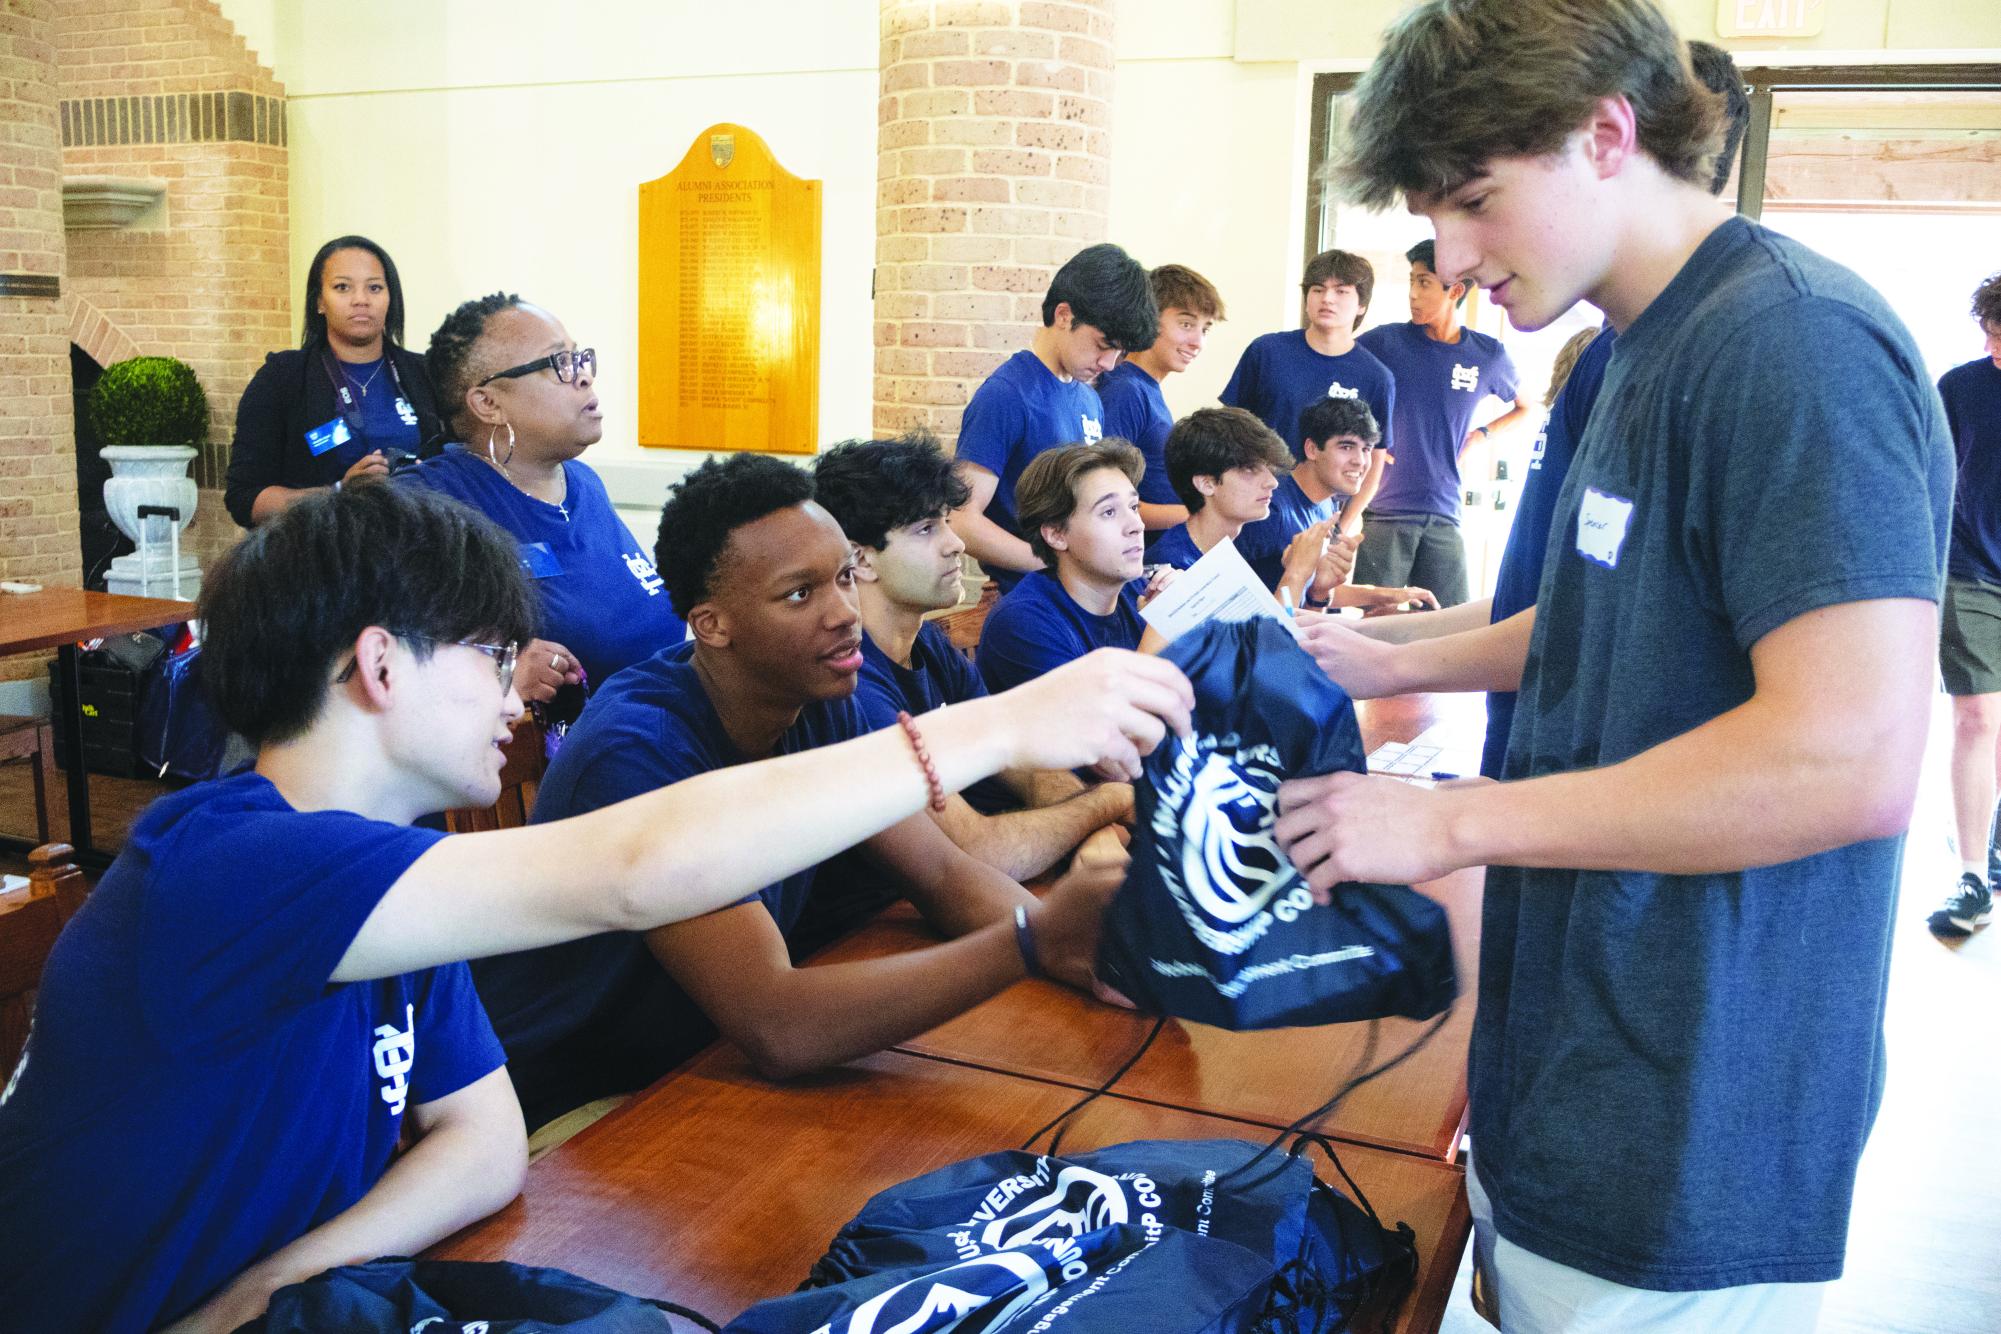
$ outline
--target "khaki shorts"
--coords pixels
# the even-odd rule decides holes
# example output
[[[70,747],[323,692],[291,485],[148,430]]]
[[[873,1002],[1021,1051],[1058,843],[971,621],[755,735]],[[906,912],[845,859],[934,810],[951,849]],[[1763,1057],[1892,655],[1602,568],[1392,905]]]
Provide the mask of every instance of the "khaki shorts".
[[[1941,610],[1940,667],[1947,693],[1954,696],[2001,693],[2001,586],[1956,578],[1948,578]]]

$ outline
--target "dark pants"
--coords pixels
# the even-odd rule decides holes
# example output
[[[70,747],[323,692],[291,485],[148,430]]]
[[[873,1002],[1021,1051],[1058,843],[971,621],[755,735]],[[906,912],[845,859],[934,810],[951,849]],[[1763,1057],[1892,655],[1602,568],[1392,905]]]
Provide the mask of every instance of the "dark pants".
[[[1357,554],[1353,578],[1356,584],[1423,587],[1435,595],[1442,607],[1457,605],[1469,599],[1463,543],[1457,521],[1442,516],[1425,514],[1386,514],[1371,510],[1364,512],[1363,540]]]

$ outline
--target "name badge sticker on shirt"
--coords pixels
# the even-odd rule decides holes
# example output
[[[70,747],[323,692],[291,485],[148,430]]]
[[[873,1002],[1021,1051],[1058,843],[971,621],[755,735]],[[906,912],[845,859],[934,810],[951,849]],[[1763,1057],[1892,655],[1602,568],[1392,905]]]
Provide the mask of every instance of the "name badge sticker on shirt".
[[[546,541],[521,545],[520,558],[523,569],[533,579],[542,579],[561,575],[563,570],[560,562]]]
[[[1576,549],[1585,558],[1609,569],[1616,567],[1634,508],[1633,502],[1587,486],[1579,512]]]
[[[343,445],[353,438],[345,418],[337,417],[324,424],[306,431],[305,437],[310,452],[315,458]]]

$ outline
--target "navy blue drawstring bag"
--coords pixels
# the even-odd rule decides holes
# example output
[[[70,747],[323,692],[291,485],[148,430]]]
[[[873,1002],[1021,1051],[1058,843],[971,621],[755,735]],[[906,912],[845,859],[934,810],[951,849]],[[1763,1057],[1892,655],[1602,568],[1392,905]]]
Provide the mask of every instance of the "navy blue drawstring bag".
[[[627,1295],[562,1270],[496,1262],[445,1261],[389,1257],[334,1269],[274,1292],[265,1315],[240,1327],[236,1334],[320,1334],[337,1329],[345,1334],[403,1334],[421,1327],[425,1334],[663,1334],[692,1327],[716,1332],[715,1323],[674,1304]]]
[[[1232,623],[1211,622],[1175,640],[1162,655],[1180,666],[1195,688],[1194,735],[1170,738],[1147,759],[1136,792],[1136,827],[1127,879],[1105,915],[1097,975],[1144,1010],[1236,1031],[1387,1018],[1427,1019],[1448,1009],[1458,994],[1448,926],[1441,906],[1406,886],[1343,883],[1329,905],[1314,905],[1303,879],[1274,839],[1276,791],[1285,779],[1367,769],[1352,703],[1281,625],[1267,617]]]
[[[740,1334],[801,1334],[821,1330],[988,1330],[1005,1315],[1034,1312],[1025,1329],[1073,1296],[1089,1295],[1063,1312],[1069,1330],[1251,1331],[1340,1329],[1365,1304],[1399,1299],[1416,1272],[1410,1229],[1390,1231],[1339,1192],[1319,1182],[1305,1160],[1238,1140],[1132,1142],[1068,1156],[1009,1151],[962,1161],[880,1192],[841,1230],[797,1294],[755,1306],[727,1328]],[[980,1314],[980,1323],[897,1323],[927,1313]]]
[[[202,647],[196,645],[158,660],[142,681],[137,708],[136,747],[140,762],[156,775],[198,781],[220,777],[228,763],[231,735],[201,683]]]

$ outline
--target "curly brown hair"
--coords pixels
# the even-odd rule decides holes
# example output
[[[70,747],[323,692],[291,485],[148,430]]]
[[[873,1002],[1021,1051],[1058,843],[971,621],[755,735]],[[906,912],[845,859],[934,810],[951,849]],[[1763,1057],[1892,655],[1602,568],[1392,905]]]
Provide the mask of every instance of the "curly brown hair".
[[[1996,272],[1984,280],[1976,289],[1973,295],[1971,307],[1972,313],[1984,328],[1991,327],[2001,331],[2001,272]]]

